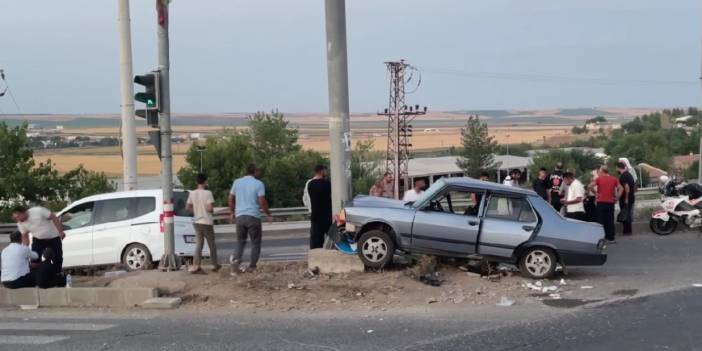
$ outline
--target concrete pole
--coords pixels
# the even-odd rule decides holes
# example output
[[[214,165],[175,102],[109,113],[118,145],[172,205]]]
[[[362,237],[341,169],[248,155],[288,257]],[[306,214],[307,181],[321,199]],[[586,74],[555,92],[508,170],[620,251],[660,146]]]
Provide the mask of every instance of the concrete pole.
[[[332,193],[332,209],[334,214],[338,213],[351,196],[351,143],[349,109],[347,53],[345,9],[345,0],[325,0],[326,36],[328,83],[329,111],[330,161]]]
[[[137,189],[137,145],[134,103],[132,59],[132,51],[129,0],[118,0],[118,20],[120,40],[120,68],[121,90],[121,125],[122,147],[123,169],[123,190],[129,191]]]
[[[164,207],[164,253],[160,261],[160,268],[167,271],[180,269],[180,262],[175,255],[174,242],[174,214],[173,191],[173,180],[171,138],[172,131],[171,126],[170,103],[169,60],[169,44],[168,27],[170,19],[168,13],[168,1],[156,0],[157,13],[160,18],[158,26],[158,65],[160,76],[160,102],[159,125],[161,136],[161,150],[162,154],[161,165],[162,186]]]

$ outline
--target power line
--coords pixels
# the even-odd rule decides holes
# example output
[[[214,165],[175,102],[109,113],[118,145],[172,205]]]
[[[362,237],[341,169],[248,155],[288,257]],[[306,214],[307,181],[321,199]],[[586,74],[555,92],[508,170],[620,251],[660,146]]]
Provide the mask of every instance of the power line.
[[[16,108],[19,114],[23,114],[22,110],[17,102],[8,82],[7,82],[4,70],[0,69],[0,79],[5,83],[5,87],[4,91],[0,94],[0,98],[6,94],[4,93],[8,93]]]
[[[520,73],[487,72],[483,71],[465,71],[457,69],[447,68],[422,67],[423,73],[430,74],[460,76],[483,79],[511,80],[516,81],[542,82],[551,83],[587,83],[601,85],[667,85],[688,86],[700,84],[698,80],[664,80],[630,79],[606,78],[558,75],[542,74]]]

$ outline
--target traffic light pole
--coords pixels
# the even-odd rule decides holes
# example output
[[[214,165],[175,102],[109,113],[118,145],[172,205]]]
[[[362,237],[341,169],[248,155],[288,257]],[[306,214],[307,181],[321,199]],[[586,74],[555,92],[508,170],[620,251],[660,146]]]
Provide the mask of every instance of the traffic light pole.
[[[168,0],[156,0],[158,23],[158,58],[160,81],[160,102],[159,125],[161,137],[161,169],[164,210],[163,216],[164,226],[164,253],[160,261],[160,269],[168,271],[180,269],[180,262],[175,254],[174,241],[174,212],[173,189],[171,137],[170,93],[169,70],[169,47],[168,26],[169,22],[168,9]]]
[[[120,40],[120,64],[121,86],[121,125],[122,147],[123,169],[123,189],[129,191],[137,189],[137,145],[134,102],[133,97],[132,72],[132,53],[129,0],[118,0],[118,17]]]
[[[349,200],[351,192],[351,144],[349,106],[346,29],[345,8],[345,0],[325,0],[326,37],[328,80],[330,155],[331,184],[332,188],[332,209],[334,214],[338,213],[344,204]]]

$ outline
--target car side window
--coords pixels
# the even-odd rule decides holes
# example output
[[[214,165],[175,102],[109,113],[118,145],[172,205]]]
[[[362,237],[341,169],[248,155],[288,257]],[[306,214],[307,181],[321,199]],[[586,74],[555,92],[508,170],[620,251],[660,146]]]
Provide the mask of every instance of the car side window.
[[[150,213],[155,211],[156,205],[155,203],[156,201],[154,197],[139,197],[135,199],[137,203],[136,208],[136,212],[133,217],[136,218]]]
[[[62,214],[61,219],[63,224],[64,230],[68,230],[81,228],[92,224],[93,215],[94,211],[94,202],[89,202],[87,203],[81,204],[74,207]]]
[[[476,204],[473,200],[472,192],[466,190],[452,189],[441,194],[437,200],[433,201],[434,210],[461,215],[470,215],[477,213]]]
[[[536,217],[530,205],[526,199],[522,198],[513,198],[493,195],[490,198],[486,214],[487,217],[492,218],[502,219],[523,222],[532,222],[536,221]]]
[[[189,191],[179,191],[173,193],[174,201],[174,208],[175,216],[182,217],[193,217],[193,214],[187,210],[186,206],[187,200],[189,196]]]
[[[130,208],[132,207],[132,203],[133,198],[117,198],[119,199],[114,199],[99,201],[100,209],[96,217],[95,224],[99,224],[122,221],[133,218],[130,214]]]

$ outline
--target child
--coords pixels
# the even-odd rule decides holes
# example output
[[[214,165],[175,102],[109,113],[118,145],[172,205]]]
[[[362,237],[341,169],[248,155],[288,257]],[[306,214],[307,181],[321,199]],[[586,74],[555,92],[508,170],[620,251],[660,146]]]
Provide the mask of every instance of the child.
[[[45,289],[55,287],[64,287],[66,283],[66,279],[62,272],[57,271],[56,266],[53,261],[55,258],[55,252],[50,248],[46,248],[43,252],[43,260],[37,269],[36,274],[36,280],[38,288]]]

